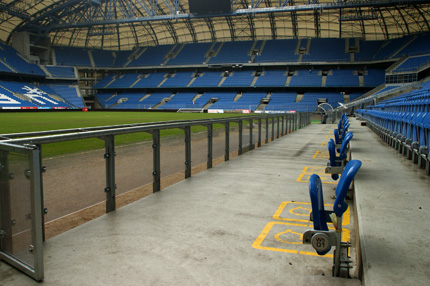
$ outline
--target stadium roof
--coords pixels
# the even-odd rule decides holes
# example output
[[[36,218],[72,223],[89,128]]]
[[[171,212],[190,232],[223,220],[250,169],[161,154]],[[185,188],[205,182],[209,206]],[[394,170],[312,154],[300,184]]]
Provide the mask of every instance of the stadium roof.
[[[53,45],[72,46],[121,50],[129,50],[134,47],[180,43],[300,38],[345,38],[356,37],[371,40],[389,39],[417,33],[430,31],[430,1],[409,0],[405,1],[395,1],[385,0],[373,1],[303,0],[299,1],[287,0],[231,0],[232,11],[214,14],[190,14],[188,0],[73,0],[69,1],[39,0],[5,0],[0,3],[0,40],[9,44],[15,32],[28,31],[35,35],[31,40],[34,45],[38,40],[49,37]]]

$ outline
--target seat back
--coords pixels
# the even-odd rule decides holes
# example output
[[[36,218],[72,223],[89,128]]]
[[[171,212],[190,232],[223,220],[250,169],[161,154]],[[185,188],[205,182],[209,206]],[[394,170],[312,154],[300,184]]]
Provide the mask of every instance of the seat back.
[[[328,147],[329,157],[330,166],[334,167],[335,165],[336,167],[336,152],[335,143],[333,139],[330,139],[328,143]]]
[[[344,171],[343,171],[338,184],[335,191],[336,197],[335,203],[333,208],[336,216],[341,217],[348,207],[348,205],[345,200],[346,195],[353,179],[360,168],[362,164],[362,162],[358,160],[350,160],[346,165]]]
[[[315,174],[311,174],[309,181],[309,192],[311,200],[314,230],[319,230],[328,231],[328,229],[325,212],[323,195],[322,186],[321,180],[319,176]]]
[[[342,144],[340,150],[340,156],[339,156],[341,160],[343,160],[347,158],[347,148],[350,141],[353,137],[353,133],[352,132],[348,132],[345,136],[344,141],[343,139]]]

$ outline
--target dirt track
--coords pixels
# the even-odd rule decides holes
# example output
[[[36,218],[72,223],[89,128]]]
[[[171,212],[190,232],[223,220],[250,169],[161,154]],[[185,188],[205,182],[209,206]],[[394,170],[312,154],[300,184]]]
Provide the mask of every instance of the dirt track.
[[[45,218],[46,239],[52,237],[97,217],[105,214],[105,170],[104,149],[88,152],[79,153],[53,158],[44,158],[43,163],[47,168],[47,172],[43,175],[44,197],[44,205],[49,210]],[[134,144],[116,147],[115,169],[116,173],[117,194],[116,203],[118,208],[144,197],[152,193],[152,141],[144,141]],[[161,138],[161,187],[164,188],[184,179],[185,162],[185,151],[184,136],[173,136]],[[207,132],[192,133],[192,175],[206,170],[207,152]],[[213,143],[213,165],[224,162],[225,144],[224,128],[214,130]],[[239,142],[237,129],[231,128],[230,135],[230,158],[237,156]],[[243,140],[243,147],[249,147],[249,139],[248,128],[244,125]],[[258,128],[254,133],[254,142],[256,142],[258,134]],[[265,138],[264,128],[261,135]],[[271,136],[269,127],[269,138]]]

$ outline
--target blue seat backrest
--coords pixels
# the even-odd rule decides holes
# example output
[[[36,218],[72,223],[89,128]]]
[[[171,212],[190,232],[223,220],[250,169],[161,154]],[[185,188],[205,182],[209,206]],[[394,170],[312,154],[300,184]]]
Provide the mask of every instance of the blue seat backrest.
[[[348,207],[348,205],[345,200],[346,195],[353,179],[360,168],[362,164],[362,162],[358,160],[350,160],[346,165],[335,191],[336,195],[336,198],[334,206],[334,211],[337,217],[341,217]]]
[[[314,229],[319,230],[328,231],[328,229],[325,212],[324,205],[323,193],[321,180],[319,176],[315,174],[311,174],[309,181],[309,192],[311,200],[312,212]]]
[[[327,221],[324,206],[324,201],[323,196],[322,185],[320,177],[316,174],[312,174],[309,180],[309,192],[311,200],[312,214],[314,230],[328,231]],[[326,251],[322,252],[317,250],[318,255],[324,255],[330,251],[331,247],[329,247]]]
[[[330,166],[336,166],[336,154],[335,143],[333,139],[330,139],[328,143],[328,148],[329,156]]]
[[[352,132],[348,132],[345,136],[344,141],[343,139],[342,144],[340,150],[340,156],[339,156],[341,160],[343,160],[347,158],[347,148],[350,141],[353,137],[353,133]]]
[[[339,135],[339,131],[338,129],[334,129],[333,133],[334,131],[335,142],[336,144],[340,144],[341,143]]]

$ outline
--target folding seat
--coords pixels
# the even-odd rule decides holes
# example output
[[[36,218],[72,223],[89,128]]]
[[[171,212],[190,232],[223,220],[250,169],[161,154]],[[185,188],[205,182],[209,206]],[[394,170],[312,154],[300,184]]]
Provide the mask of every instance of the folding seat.
[[[426,174],[430,175],[430,160],[429,156],[430,142],[430,112],[427,112],[423,118],[422,117],[421,123],[418,123],[418,126],[420,134],[420,144],[419,151],[418,164],[421,168],[425,168],[426,172]]]
[[[353,133],[348,131],[338,151],[334,142],[332,138],[328,143],[329,160],[325,169],[325,173],[330,174],[333,180],[338,180],[339,176],[343,171],[345,166],[348,161],[348,152],[350,140],[353,138]],[[339,150],[339,155],[339,156],[336,155]]]
[[[324,205],[323,193],[321,180],[319,176],[315,174],[311,175],[309,182],[309,191],[312,211],[311,216],[311,221],[313,221],[313,229],[306,231],[303,235],[303,244],[311,244],[316,251],[318,255],[325,255],[330,251],[332,246],[335,246],[332,272],[332,276],[345,278],[349,277],[349,268],[350,268],[348,256],[350,243],[341,241],[342,235],[342,221],[343,215],[348,208],[348,204],[345,200],[348,191],[355,176],[363,163],[358,160],[352,160],[346,165],[335,191],[336,197],[333,207],[333,211],[326,211]],[[327,223],[333,223],[334,229],[330,230]]]
[[[405,140],[401,143],[403,143],[401,149],[401,153],[408,156],[408,159],[411,154],[410,152],[412,147],[411,146],[413,141],[412,138],[413,120],[414,122],[415,113],[411,112],[410,112],[404,117],[405,125],[405,134],[404,132]]]

